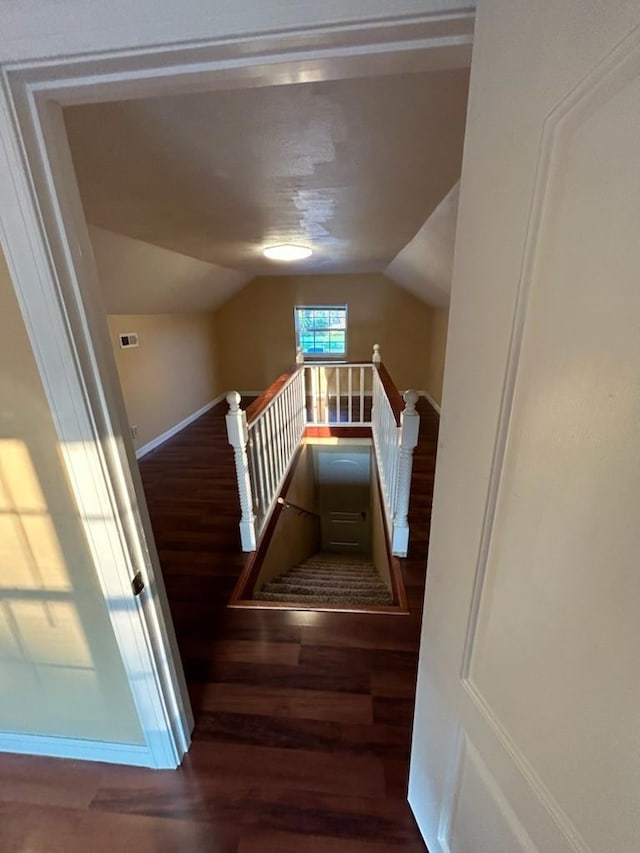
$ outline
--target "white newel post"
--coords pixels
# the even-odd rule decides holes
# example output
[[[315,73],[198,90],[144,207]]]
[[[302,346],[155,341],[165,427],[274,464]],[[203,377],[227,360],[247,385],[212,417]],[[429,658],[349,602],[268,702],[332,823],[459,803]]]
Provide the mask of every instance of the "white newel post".
[[[227,433],[229,442],[233,447],[241,511],[240,529],[242,549],[246,552],[255,550],[257,545],[256,526],[256,519],[253,509],[253,499],[248,460],[246,449],[248,438],[248,430],[245,411],[240,408],[241,395],[237,392],[233,391],[228,393],[226,398],[230,408],[226,416]]]
[[[417,444],[420,424],[420,416],[416,409],[416,404],[419,398],[418,392],[409,389],[403,396],[405,407],[401,414],[401,433],[396,484],[396,509],[393,526],[392,547],[392,553],[397,556],[403,557],[407,555],[409,539],[408,513],[410,496],[413,456],[413,452]]]
[[[372,360],[373,364],[378,365],[381,363],[381,359],[380,346],[379,344],[374,344],[373,349]]]
[[[297,347],[296,352],[296,364],[301,365],[299,364],[304,364],[304,355],[303,351],[301,347]]]

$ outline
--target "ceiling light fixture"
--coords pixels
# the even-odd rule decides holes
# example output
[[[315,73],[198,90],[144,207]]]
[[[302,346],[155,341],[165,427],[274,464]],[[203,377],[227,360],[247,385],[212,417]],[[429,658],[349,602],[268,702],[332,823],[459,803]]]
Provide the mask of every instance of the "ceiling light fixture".
[[[289,262],[308,258],[312,254],[312,250],[305,246],[290,244],[283,244],[266,247],[263,251],[263,255],[272,260]]]

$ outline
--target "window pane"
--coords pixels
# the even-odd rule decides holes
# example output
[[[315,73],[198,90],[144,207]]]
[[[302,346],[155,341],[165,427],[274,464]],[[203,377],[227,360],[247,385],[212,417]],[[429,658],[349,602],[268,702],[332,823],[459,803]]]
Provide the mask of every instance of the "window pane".
[[[331,313],[328,311],[313,311],[313,324],[316,329],[326,329],[330,328],[331,322],[330,324]]]
[[[327,352],[329,347],[330,337],[330,333],[325,331],[317,331],[315,335],[315,348],[322,352]]]
[[[296,321],[298,344],[306,354],[317,355],[338,356],[346,354],[346,307],[332,306],[318,306],[310,307],[296,306]]]
[[[330,338],[329,349],[332,354],[341,354],[345,352],[345,336],[344,332],[336,331],[330,332]]]

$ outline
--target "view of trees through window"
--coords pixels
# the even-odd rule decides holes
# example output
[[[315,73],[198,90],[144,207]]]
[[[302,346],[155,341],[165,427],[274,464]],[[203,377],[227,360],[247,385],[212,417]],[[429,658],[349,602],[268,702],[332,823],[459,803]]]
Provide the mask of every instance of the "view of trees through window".
[[[295,316],[297,345],[301,347],[305,355],[316,356],[329,356],[333,357],[346,355],[346,336],[347,306],[295,306]]]

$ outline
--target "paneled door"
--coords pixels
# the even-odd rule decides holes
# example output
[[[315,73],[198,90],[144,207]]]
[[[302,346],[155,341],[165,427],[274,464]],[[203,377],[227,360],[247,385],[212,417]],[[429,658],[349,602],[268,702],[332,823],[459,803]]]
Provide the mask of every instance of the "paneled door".
[[[455,257],[444,393],[413,741],[409,799],[431,853],[517,853],[521,851],[627,853],[640,850],[640,203],[640,4],[613,0],[563,0],[557,3],[517,0],[479,0]]]
[[[367,510],[356,512],[332,511],[324,511],[321,516],[321,530],[322,550],[329,552],[363,554],[367,554],[371,551],[370,536],[370,528]]]
[[[314,446],[317,499],[321,520],[322,551],[365,554],[370,552],[370,488],[371,446],[349,443],[336,446]]]

